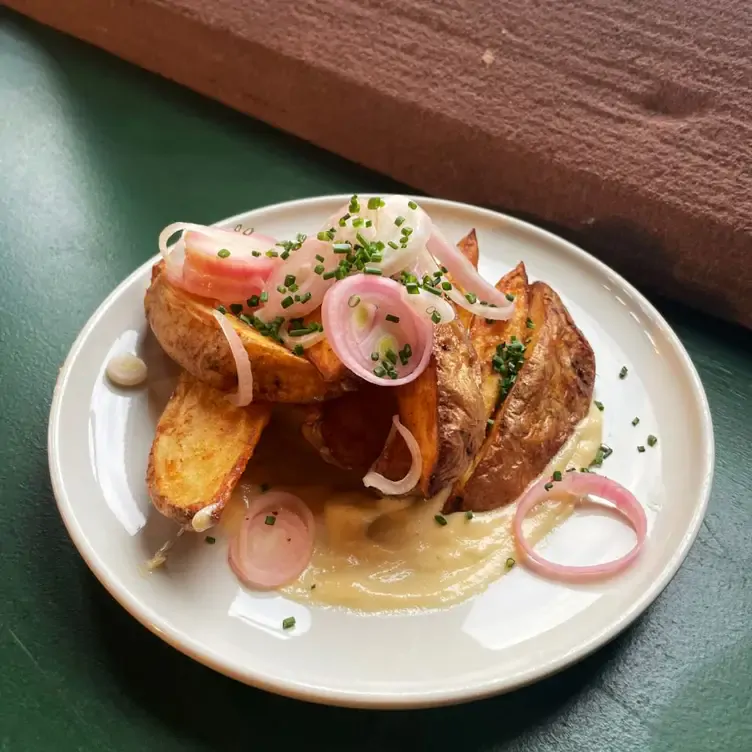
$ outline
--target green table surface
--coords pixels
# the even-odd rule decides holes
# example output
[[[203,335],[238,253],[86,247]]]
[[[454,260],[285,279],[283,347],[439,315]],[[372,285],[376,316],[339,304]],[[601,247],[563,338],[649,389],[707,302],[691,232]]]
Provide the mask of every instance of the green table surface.
[[[339,191],[390,191],[396,185],[93,49],[0,9],[0,416],[0,750],[294,750],[571,750],[724,750],[752,750],[752,588],[749,569],[752,565],[752,339],[750,333],[657,301],[693,357],[708,393],[716,431],[717,467],[709,513],[687,561],[657,602],[625,633],[582,663],[522,691],[468,705],[427,711],[383,712],[326,708],[273,696],[227,679],[191,661],[145,630],[110,598],[79,557],[61,524],[50,486],[45,449],[48,412],[56,373],[77,333],[109,291],[152,253],[157,230],[176,218],[206,222],[267,203]]]

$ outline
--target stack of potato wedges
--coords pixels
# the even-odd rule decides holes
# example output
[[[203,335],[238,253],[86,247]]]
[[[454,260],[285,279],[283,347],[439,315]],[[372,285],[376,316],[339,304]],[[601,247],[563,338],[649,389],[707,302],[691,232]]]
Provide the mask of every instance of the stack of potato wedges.
[[[235,387],[236,372],[229,346],[213,315],[213,301],[192,296],[169,283],[161,263],[155,266],[145,300],[146,317],[164,351],[185,370],[158,424],[149,459],[147,483],[157,510],[187,526],[198,511],[212,504],[212,518],[218,519],[269,421],[272,402],[306,405],[302,433],[328,463],[365,474],[370,468],[395,481],[405,476],[412,460],[403,438],[392,428],[392,415],[397,414],[421,447],[422,469],[414,494],[428,497],[450,487],[444,511],[486,511],[512,502],[542,471],[589,411],[595,378],[594,353],[555,291],[543,282],[529,283],[522,262],[499,281],[496,287],[515,300],[515,312],[509,321],[487,321],[461,309],[454,321],[436,326],[432,355],[427,369],[414,381],[398,388],[362,383],[345,368],[324,339],[309,349],[302,358],[228,314],[251,359],[254,377],[254,401],[246,408],[233,407],[222,393]],[[474,230],[457,244],[464,255],[477,267],[479,250]]]

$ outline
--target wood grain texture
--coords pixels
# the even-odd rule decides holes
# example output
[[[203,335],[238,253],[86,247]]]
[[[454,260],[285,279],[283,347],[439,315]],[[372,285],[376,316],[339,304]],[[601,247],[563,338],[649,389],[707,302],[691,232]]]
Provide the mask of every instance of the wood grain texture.
[[[583,0],[575,4],[527,0],[279,0],[137,0],[103,3],[98,0],[5,0],[12,7],[342,155],[431,193],[501,207],[581,231],[585,244],[639,285],[686,301],[752,327],[752,7],[748,0]]]

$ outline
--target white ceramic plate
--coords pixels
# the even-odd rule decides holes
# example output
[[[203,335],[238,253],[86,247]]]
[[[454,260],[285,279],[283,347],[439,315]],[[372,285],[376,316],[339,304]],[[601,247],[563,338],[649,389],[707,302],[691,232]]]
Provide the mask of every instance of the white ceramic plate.
[[[700,380],[679,340],[656,310],[627,282],[591,256],[549,233],[494,212],[445,201],[418,199],[448,236],[456,241],[471,227],[478,228],[482,274],[494,281],[522,258],[531,276],[548,282],[558,291],[595,350],[597,362],[596,398],[605,403],[604,441],[615,449],[602,470],[631,489],[644,504],[649,520],[649,541],[636,567],[606,584],[573,587],[546,582],[518,567],[476,598],[447,610],[404,615],[364,616],[338,609],[311,609],[277,595],[254,595],[240,588],[227,567],[222,545],[207,546],[200,535],[186,542],[167,570],[144,576],[141,566],[173,529],[151,509],[144,481],[147,457],[157,419],[171,391],[176,371],[149,333],[142,308],[152,260],[140,267],[109,296],[78,336],[61,372],[55,391],[49,426],[49,458],[54,490],[67,529],[86,562],[112,595],[138,620],[169,643],[204,664],[247,683],[290,696],[332,704],[378,707],[428,706],[462,701],[510,690],[562,669],[604,644],[631,623],[665,587],[685,557],[702,522],[712,480],[714,448],[710,413]],[[632,546],[633,533],[609,516],[577,512],[545,542],[551,557],[567,563],[584,563],[616,557]],[[283,239],[314,230],[347,199],[340,195],[271,206],[220,222],[229,228],[240,224]],[[149,388],[133,391],[114,389],[103,376],[110,355],[135,349],[150,366]],[[635,449],[651,432],[659,437],[658,445],[640,455]],[[298,619],[295,630],[282,631],[281,620],[292,614]],[[630,370],[624,381],[617,376],[623,364]],[[630,424],[635,415],[642,419],[637,428]]]

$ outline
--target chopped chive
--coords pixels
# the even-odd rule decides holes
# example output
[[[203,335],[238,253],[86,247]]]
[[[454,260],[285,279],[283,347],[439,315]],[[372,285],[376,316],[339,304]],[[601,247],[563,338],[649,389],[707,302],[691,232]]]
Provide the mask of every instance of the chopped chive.
[[[266,256],[272,258],[274,258],[279,257],[279,253],[276,251],[272,250],[268,250],[267,252],[266,250]]]
[[[438,311],[434,310],[431,315],[431,319],[434,324],[438,324],[441,322],[442,318]]]
[[[428,292],[435,295],[439,296],[441,295],[441,291],[429,285],[428,286],[424,284],[423,289]]]
[[[251,254],[255,257],[259,257],[261,256],[261,252],[257,250],[253,250]]]
[[[656,444],[658,440],[656,436],[650,434],[647,438],[647,442],[648,446],[652,447]]]
[[[646,451],[645,446],[640,445],[640,446],[637,447],[637,451],[641,453],[645,452]]]
[[[557,470],[553,472],[552,477],[553,481],[554,481],[558,482],[562,480],[562,475],[561,471]]]
[[[361,227],[365,224],[363,218],[359,217],[355,217],[352,221],[352,225],[354,228]]]
[[[373,369],[374,376],[375,375],[380,378],[381,378],[385,377],[386,373],[386,369],[382,366],[380,365]]]
[[[276,289],[280,294],[284,294],[287,292],[287,288],[286,287],[282,285],[278,285],[276,288]]]
[[[312,293],[311,292],[307,292],[301,297],[301,302],[304,303],[308,302],[312,297]]]
[[[393,365],[396,364],[397,360],[397,354],[390,348],[386,351],[385,356]]]
[[[470,510],[469,510],[465,512],[465,516],[466,520],[472,520],[474,516],[474,513]]]
[[[288,291],[293,293],[298,292],[299,288],[299,286],[298,285],[293,283],[288,287]]]
[[[330,270],[332,271],[325,272],[321,277],[325,280],[331,279],[335,277],[337,273],[337,270]]]
[[[264,303],[268,302],[268,292],[265,291],[261,293],[260,298],[260,303]]]
[[[515,295],[511,294],[512,293],[508,293],[504,295],[508,301],[513,302],[515,299]]]
[[[385,317],[386,320],[395,323],[399,323],[400,319],[398,316],[391,314],[387,314]]]
[[[603,410],[604,412],[604,404],[598,400],[594,400],[594,403],[598,410],[602,412]]]
[[[434,516],[435,521],[441,526],[445,526],[447,525],[447,521],[445,517],[440,514],[438,514]]]
[[[241,304],[234,303],[229,306],[232,313],[237,316],[237,315],[241,314],[243,309],[243,305]]]
[[[289,274],[285,277],[284,281],[284,285],[288,287],[289,287],[294,284],[295,284],[296,279],[295,275]]]
[[[219,305],[218,304],[217,309],[220,313],[224,315],[227,312],[225,307],[223,305]]]
[[[413,228],[409,227],[403,227],[401,230],[401,234],[406,237],[409,237],[413,232]]]
[[[635,426],[637,426],[638,425],[640,421],[639,417],[635,417],[632,421],[632,425]]]
[[[259,304],[259,296],[257,295],[253,295],[246,301],[248,306],[249,307],[257,307]]]
[[[471,293],[467,293],[466,292],[465,297],[470,304],[475,304],[477,301],[477,297],[475,294]]]
[[[283,309],[285,309],[291,306],[294,302],[293,297],[288,295],[288,296],[284,298],[281,302],[281,305]]]
[[[622,366],[619,373],[619,378],[621,379],[625,379],[628,373],[628,370],[626,366]]]
[[[418,205],[412,200],[408,202],[408,207],[413,210],[417,209],[418,207]]]
[[[529,316],[526,320],[526,327],[529,329],[534,329],[535,325],[533,321]]]
[[[328,231],[322,231],[317,234],[317,239],[321,241],[329,241],[331,240],[330,235]]]
[[[314,267],[314,273],[318,275],[320,275],[324,272],[325,268],[323,264],[319,264]]]
[[[294,627],[296,623],[295,617],[286,617],[282,622],[282,627],[285,631]]]
[[[290,251],[286,250],[280,254],[280,258],[284,259],[282,260],[286,260],[288,259],[290,255]]]
[[[407,292],[410,294],[419,294],[419,288],[418,284],[414,283],[408,283],[406,286]]]
[[[495,424],[495,420],[491,418],[487,419],[487,424],[490,428],[491,427]]]
[[[304,349],[302,345],[298,344],[296,344],[293,348],[292,352],[297,356],[302,356],[304,353]]]
[[[348,300],[348,305],[350,308],[354,308],[358,306],[361,301],[360,297],[356,295],[352,295]]]
[[[401,216],[399,216],[394,220],[394,224],[398,227],[400,227],[405,222],[405,218]]]
[[[222,249],[221,249],[217,252],[217,256],[224,259],[228,257],[232,254],[231,253],[228,249],[224,248]]]
[[[367,205],[368,209],[375,210],[380,208],[384,206],[385,202],[379,197],[374,197],[369,199]]]
[[[205,540],[207,544],[215,544],[216,542],[216,538],[212,536],[207,536],[206,535]]]
[[[398,244],[393,241],[389,240],[391,241],[388,241],[388,245],[393,249],[398,249]]]
[[[311,333],[310,329],[306,328],[297,328],[288,331],[290,337],[298,337],[305,336]]]
[[[453,286],[450,282],[446,281],[443,281],[441,285],[443,290],[447,291],[451,290]]]
[[[553,483],[550,482],[545,484],[544,488],[546,491],[550,491],[553,487]]]
[[[273,526],[276,522],[276,517],[273,515],[267,515],[265,518],[265,524],[271,526]]]
[[[379,361],[380,357],[379,352],[375,351],[371,353],[371,360],[375,362]]]
[[[340,254],[347,254],[352,250],[352,246],[348,243],[335,243],[332,247],[334,252]]]
[[[383,274],[382,270],[378,268],[370,267],[365,267],[363,271],[364,274],[376,275],[377,276],[382,276]]]
[[[515,559],[511,557],[510,557],[506,559],[505,566],[507,570],[508,570],[514,567],[516,563]]]

